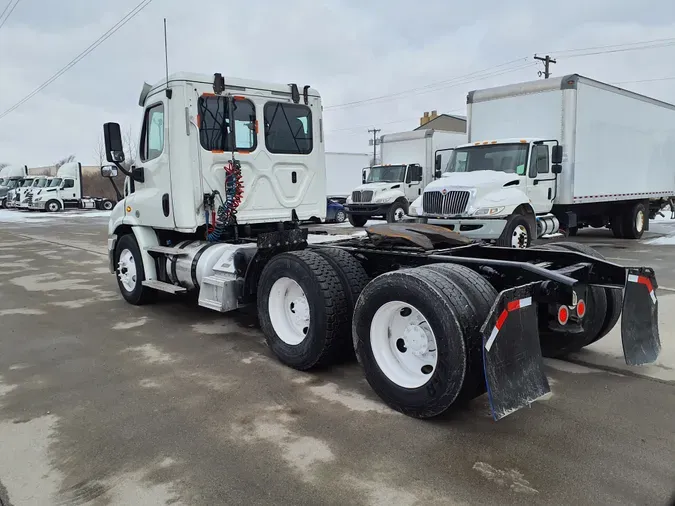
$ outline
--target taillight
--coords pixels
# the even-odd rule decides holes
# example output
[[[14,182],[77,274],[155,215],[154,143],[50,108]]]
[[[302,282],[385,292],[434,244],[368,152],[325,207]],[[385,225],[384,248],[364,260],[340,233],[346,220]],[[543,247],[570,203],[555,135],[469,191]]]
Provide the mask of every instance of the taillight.
[[[583,318],[586,312],[586,308],[585,303],[583,300],[579,300],[577,306],[576,311],[577,309],[577,314],[579,318]]]
[[[569,311],[567,307],[568,306],[560,306],[558,310],[558,322],[562,325],[566,325],[569,319]]]

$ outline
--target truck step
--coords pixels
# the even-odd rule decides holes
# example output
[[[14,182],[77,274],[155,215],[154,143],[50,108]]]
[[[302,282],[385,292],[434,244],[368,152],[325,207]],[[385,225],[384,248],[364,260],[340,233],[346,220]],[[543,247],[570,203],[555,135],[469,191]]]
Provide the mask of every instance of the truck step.
[[[187,292],[186,288],[156,280],[146,280],[142,282],[142,285],[156,290],[174,294]]]
[[[159,253],[167,255],[177,255],[175,256],[184,255],[188,255],[189,251],[182,249],[175,248],[166,246],[151,246],[144,249],[150,253]]]

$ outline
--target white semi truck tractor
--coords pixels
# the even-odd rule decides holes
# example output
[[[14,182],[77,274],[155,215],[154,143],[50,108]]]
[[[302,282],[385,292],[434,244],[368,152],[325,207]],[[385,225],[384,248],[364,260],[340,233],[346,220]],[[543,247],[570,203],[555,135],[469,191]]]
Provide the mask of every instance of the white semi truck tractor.
[[[126,167],[119,124],[104,124],[106,158],[128,177],[129,185],[110,216],[108,246],[110,265],[124,299],[134,306],[152,302],[160,291],[178,295],[193,292],[199,305],[224,314],[254,304],[270,351],[285,365],[301,370],[334,365],[356,354],[369,385],[386,404],[412,417],[433,417],[487,391],[495,420],[529,404],[549,391],[541,355],[562,356],[605,336],[622,316],[622,341],[628,364],[654,362],[660,350],[655,275],[649,267],[626,268],[608,262],[593,250],[566,243],[524,250],[496,247],[467,239],[442,227],[425,224],[383,224],[366,228],[367,236],[318,244],[299,223],[325,213],[325,163],[321,96],[310,87],[195,74],[180,73],[142,89],[139,102],[143,109],[137,166]],[[105,166],[102,176],[114,176],[114,170]]]
[[[434,179],[435,155],[441,158],[454,147],[466,142],[466,134],[429,129],[383,135],[380,140],[381,164],[363,170],[362,184],[354,189],[348,198],[345,206],[350,223],[354,226],[362,228],[371,217],[384,218],[390,223],[400,222],[406,217],[410,203],[420,196],[424,187]]]
[[[609,227],[617,238],[638,239],[649,226],[649,220],[675,193],[675,173],[670,148],[675,141],[675,106],[577,75],[516,84],[469,92],[467,102],[469,143],[456,148],[447,165],[438,164],[436,168],[441,177],[425,188],[424,194],[411,206],[410,215],[431,223],[441,224],[469,237],[494,240],[501,246],[528,247],[535,238],[561,230],[571,236],[584,227]]]
[[[27,166],[22,166],[10,165],[0,169],[0,179],[2,179],[2,184],[0,184],[0,208],[8,208],[9,193],[19,187],[22,183],[23,178],[26,177],[28,171]],[[12,192],[12,197],[15,195]]]
[[[28,175],[21,179],[20,184],[14,189],[9,191],[7,201],[7,208],[19,209],[21,204],[30,188],[37,182],[37,177]]]

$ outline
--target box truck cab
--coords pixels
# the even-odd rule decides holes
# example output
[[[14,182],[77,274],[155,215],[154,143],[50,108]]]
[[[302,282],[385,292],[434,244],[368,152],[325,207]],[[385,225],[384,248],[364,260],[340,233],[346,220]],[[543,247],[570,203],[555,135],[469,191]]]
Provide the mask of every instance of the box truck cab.
[[[380,144],[382,164],[364,170],[361,185],[355,188],[347,199],[346,208],[351,225],[361,227],[372,217],[383,217],[389,222],[399,222],[406,217],[410,203],[420,196],[425,185],[434,179],[435,156],[446,157],[453,147],[466,142],[466,134],[428,129],[386,135],[382,135]]]
[[[675,106],[658,100],[577,75],[560,77],[469,92],[467,100],[469,144],[455,151],[442,181],[427,187],[424,195],[415,202],[410,214],[432,222],[444,223],[457,232],[477,238],[495,240],[503,246],[527,247],[534,238],[560,230],[573,235],[582,227],[610,228],[617,238],[639,239],[649,226],[649,217],[663,201],[675,195],[675,178],[670,148],[675,141]]]

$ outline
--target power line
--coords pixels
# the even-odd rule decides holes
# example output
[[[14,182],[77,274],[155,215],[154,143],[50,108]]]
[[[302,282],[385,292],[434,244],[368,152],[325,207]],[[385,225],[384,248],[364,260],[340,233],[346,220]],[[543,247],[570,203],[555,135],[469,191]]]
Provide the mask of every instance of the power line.
[[[610,83],[614,85],[633,84],[642,83],[653,82],[662,81],[675,80],[675,76],[671,77],[655,78],[638,80],[626,81],[616,82]]]
[[[0,114],[0,120],[18,108],[56,80],[93,51],[101,44],[148,6],[154,0],[143,0],[138,4],[98,39],[52,76],[46,81],[31,92],[14,105]]]
[[[551,58],[548,54],[544,57],[540,57],[535,54],[534,57],[535,60],[542,61],[544,64],[544,71],[539,71],[538,73],[541,78],[542,74],[546,80],[550,77],[550,63],[556,64],[557,62],[556,60]]]
[[[513,60],[464,75],[454,77],[449,79],[402,91],[350,102],[325,107],[324,110],[331,110],[347,108],[366,103],[384,101],[387,99],[414,94],[421,94],[417,92],[425,92],[425,90],[435,91],[437,89],[443,89],[448,85],[460,80],[464,80],[470,77],[489,72],[490,74],[480,78],[488,77],[497,69],[520,62],[523,63],[529,59],[525,57]],[[518,68],[508,69],[509,72],[521,68],[517,67]]]
[[[556,51],[547,51],[544,53],[560,55],[564,53],[572,53],[607,49],[609,50],[625,48],[625,50],[631,50],[635,46],[654,45],[658,46],[662,43],[670,44],[671,43],[675,43],[675,38],[663,38],[661,39],[655,39],[643,41],[639,41],[628,43],[594,46],[584,48],[560,50]]]
[[[13,6],[9,11],[6,16],[0,23],[0,29],[2,28],[17,6],[20,2],[22,0],[16,0],[16,1]],[[10,0],[8,4],[1,15],[0,14],[0,19],[2,19],[2,15],[4,15],[7,10],[11,4],[13,0]]]

